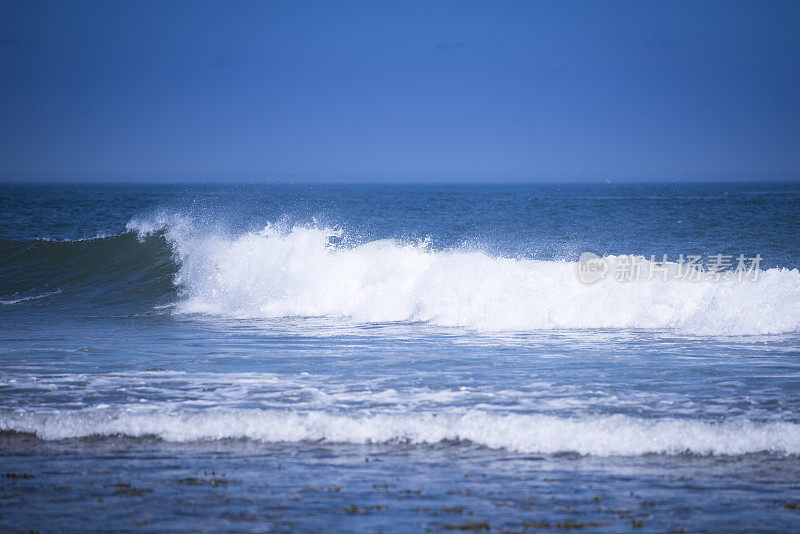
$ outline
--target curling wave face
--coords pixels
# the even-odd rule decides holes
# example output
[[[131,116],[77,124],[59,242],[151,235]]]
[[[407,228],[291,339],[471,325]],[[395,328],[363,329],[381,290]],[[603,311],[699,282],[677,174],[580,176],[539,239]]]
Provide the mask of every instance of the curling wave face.
[[[9,306],[34,302],[49,305],[56,299],[69,306],[85,306],[88,302],[95,306],[136,303],[148,307],[155,301],[171,295],[175,292],[174,279],[178,267],[174,262],[172,249],[162,236],[154,235],[142,240],[129,232],[119,235],[72,241],[57,241],[41,239],[26,241],[0,239],[0,256],[4,257],[0,265],[0,305]]]
[[[363,323],[388,322],[422,322],[438,326],[460,327],[483,332],[507,331],[520,332],[548,329],[666,329],[689,334],[712,335],[738,335],[792,333],[800,330],[800,272],[796,269],[773,268],[758,272],[758,281],[733,279],[689,281],[670,276],[666,281],[659,279],[626,283],[610,277],[589,286],[577,279],[577,263],[493,256],[476,249],[437,250],[424,243],[381,240],[351,245],[340,230],[310,225],[285,228],[271,224],[259,231],[234,235],[224,232],[199,232],[191,222],[174,216],[155,221],[133,221],[127,226],[143,238],[162,231],[173,247],[179,266],[175,281],[180,288],[179,312],[242,318],[318,317],[344,318]],[[613,270],[618,257],[606,257]]]

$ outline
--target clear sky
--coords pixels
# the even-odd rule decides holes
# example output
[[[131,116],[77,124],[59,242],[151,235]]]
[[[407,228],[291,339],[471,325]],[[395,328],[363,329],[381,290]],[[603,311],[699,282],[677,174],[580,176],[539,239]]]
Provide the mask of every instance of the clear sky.
[[[123,179],[263,179],[277,177],[301,180],[355,179],[584,180],[624,177],[692,179],[731,176],[800,176],[800,1],[467,2],[340,2],[61,1],[0,0],[0,175],[6,178]]]

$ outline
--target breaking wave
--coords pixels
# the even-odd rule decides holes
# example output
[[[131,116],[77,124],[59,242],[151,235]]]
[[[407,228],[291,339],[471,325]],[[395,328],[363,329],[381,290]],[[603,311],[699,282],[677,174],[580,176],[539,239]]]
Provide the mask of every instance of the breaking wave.
[[[247,439],[264,442],[287,442],[318,441],[355,444],[386,443],[434,444],[447,441],[472,443],[491,448],[527,453],[574,453],[599,456],[632,456],[648,454],[665,454],[734,455],[764,452],[795,455],[800,453],[800,425],[787,422],[756,422],[747,420],[715,422],[675,419],[644,419],[620,415],[572,418],[535,414],[502,414],[473,410],[462,413],[423,413],[383,414],[331,413],[319,411],[295,412],[276,410],[239,409],[226,411],[212,410],[189,413],[151,413],[94,411],[37,413],[15,413],[0,415],[0,430],[32,433],[45,440],[121,435],[132,437],[155,437],[172,442]]]
[[[434,325],[460,327],[485,332],[504,331],[521,332],[548,329],[666,329],[684,333],[707,335],[739,335],[788,333],[800,331],[800,272],[796,269],[775,268],[759,271],[758,281],[733,279],[689,281],[674,278],[627,283],[610,278],[589,286],[578,281],[576,262],[497,257],[478,250],[437,250],[426,244],[387,239],[352,245],[340,230],[310,225],[284,228],[270,224],[261,230],[233,235],[223,232],[198,231],[194,224],[174,217],[169,220],[152,222],[132,221],[128,227],[142,238],[162,232],[173,248],[179,267],[174,281],[181,288],[177,311],[241,318],[318,317],[344,318],[363,323],[390,322],[421,322]],[[619,259],[610,255],[606,260],[613,264]]]
[[[621,329],[666,330],[689,334],[720,336],[792,333],[800,331],[800,273],[797,269],[775,268],[758,271],[758,281],[730,279],[689,281],[673,278],[621,283],[611,277],[587,286],[578,279],[576,262],[504,257],[469,248],[442,250],[425,243],[386,239],[353,244],[341,230],[313,225],[286,227],[271,224],[258,231],[238,233],[212,230],[173,215],[165,219],[131,221],[125,234],[72,242],[0,240],[0,252],[6,260],[0,267],[0,302],[4,305],[38,305],[56,298],[79,305],[89,299],[94,304],[128,303],[133,300],[146,307],[173,302],[176,313],[194,313],[236,318],[322,317],[359,323],[416,322],[445,327],[459,327],[481,332],[525,332],[550,329]],[[604,258],[613,268],[619,257]]]

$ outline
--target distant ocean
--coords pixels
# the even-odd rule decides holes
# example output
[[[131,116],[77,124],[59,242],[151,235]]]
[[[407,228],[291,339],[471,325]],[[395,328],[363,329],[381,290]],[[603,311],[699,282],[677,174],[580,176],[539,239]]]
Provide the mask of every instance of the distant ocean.
[[[514,531],[580,528],[600,532],[792,531],[800,522],[800,184],[441,185],[0,185],[0,531],[386,531]]]

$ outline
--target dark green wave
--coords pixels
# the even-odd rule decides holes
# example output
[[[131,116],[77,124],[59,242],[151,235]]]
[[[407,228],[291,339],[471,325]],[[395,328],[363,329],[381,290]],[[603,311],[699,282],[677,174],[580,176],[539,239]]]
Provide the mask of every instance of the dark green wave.
[[[77,241],[50,241],[46,240],[18,241],[0,239],[0,298],[6,301],[33,296],[37,293],[58,291],[61,299],[67,298],[72,304],[107,304],[137,302],[152,304],[172,297],[175,293],[174,279],[178,266],[174,260],[173,250],[162,234],[154,234],[141,239],[135,233],[129,232],[120,235]]]

